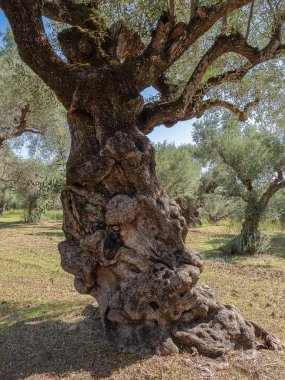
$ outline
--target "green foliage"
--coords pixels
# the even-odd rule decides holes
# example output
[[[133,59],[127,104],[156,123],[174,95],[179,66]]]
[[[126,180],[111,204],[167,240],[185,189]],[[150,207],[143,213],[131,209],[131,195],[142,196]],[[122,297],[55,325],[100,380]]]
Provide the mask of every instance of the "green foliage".
[[[64,183],[64,166],[60,161],[56,160],[51,163],[47,163],[38,159],[21,159],[14,155],[6,148],[0,151],[0,184],[0,195],[7,192],[13,196],[13,205],[24,209],[24,213],[23,217],[26,222],[38,222],[43,214],[49,209],[53,208],[58,202],[60,193]]]
[[[251,123],[241,124],[231,119],[221,121],[216,117],[211,115],[202,122],[197,123],[195,127],[194,139],[198,146],[196,154],[203,162],[219,172],[220,193],[227,197],[238,198],[244,202],[244,221],[241,235],[223,249],[228,253],[246,253],[250,254],[264,252],[269,248],[260,231],[260,223],[265,214],[268,202],[264,197],[270,187],[283,179],[278,177],[278,173],[285,171],[285,132],[284,128],[267,129]],[[275,195],[272,193],[269,198]]]
[[[192,197],[196,194],[199,186],[199,179],[201,171],[201,166],[199,162],[193,158],[194,147],[190,145],[186,145],[178,147],[175,147],[175,145],[164,142],[165,143],[156,145],[156,152],[157,174],[165,189],[171,198]]]
[[[15,137],[14,136],[20,123],[22,109],[28,106],[29,110],[26,117],[26,123],[29,130],[36,130],[38,134],[30,133],[26,133],[19,138],[10,141],[14,147],[20,147],[27,141],[30,152],[33,155],[37,149],[41,149],[41,153],[50,157],[51,151],[58,155],[66,156],[69,149],[69,138],[66,120],[66,112],[57,100],[54,94],[21,60],[18,55],[11,32],[9,29],[4,36],[4,44],[0,52],[0,91],[1,95],[0,110],[0,137],[8,140]]]

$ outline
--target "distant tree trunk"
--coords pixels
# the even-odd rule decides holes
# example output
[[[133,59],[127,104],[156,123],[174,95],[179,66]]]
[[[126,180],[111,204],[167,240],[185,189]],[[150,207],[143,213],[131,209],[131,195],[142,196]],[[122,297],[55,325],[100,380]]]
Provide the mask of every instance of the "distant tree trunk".
[[[5,205],[4,201],[0,201],[0,215],[2,215],[5,209]]]
[[[183,217],[185,218],[187,226],[191,226],[195,227],[200,226],[202,225],[201,221],[199,218],[199,213],[198,211],[192,203],[190,199],[184,198],[178,198],[176,199],[175,199],[178,204],[180,208],[180,211]]]
[[[252,255],[256,253],[261,253],[262,249],[262,235],[260,230],[260,226],[261,218],[264,212],[265,208],[259,201],[255,203],[248,203],[246,208],[245,219],[242,226],[242,230],[240,236],[240,254],[247,254]]]
[[[262,234],[260,230],[260,223],[268,202],[269,200],[265,203],[261,200],[257,199],[256,195],[252,192],[249,197],[246,207],[245,212],[245,217],[240,235],[238,236],[225,247],[225,251],[230,254],[253,255],[257,253],[263,253],[269,248],[265,238]]]
[[[114,83],[108,74],[100,83],[93,82],[90,91],[86,92],[87,84],[81,87],[86,91],[78,94],[69,114],[69,120],[72,142],[70,155],[67,166],[67,185],[62,195],[66,241],[59,244],[63,269],[75,275],[75,287],[80,293],[93,295],[98,301],[107,339],[121,349],[128,352],[154,352],[165,354],[178,351],[177,344],[184,344],[206,355],[218,356],[237,346],[247,348],[254,347],[256,339],[254,327],[244,319],[236,308],[217,303],[209,287],[197,284],[202,268],[200,257],[196,253],[187,249],[184,244],[187,233],[187,226],[176,205],[166,194],[155,175],[155,153],[148,138],[137,129],[135,121],[136,107],[141,107],[142,99],[138,93],[127,98],[121,94],[127,83]]]

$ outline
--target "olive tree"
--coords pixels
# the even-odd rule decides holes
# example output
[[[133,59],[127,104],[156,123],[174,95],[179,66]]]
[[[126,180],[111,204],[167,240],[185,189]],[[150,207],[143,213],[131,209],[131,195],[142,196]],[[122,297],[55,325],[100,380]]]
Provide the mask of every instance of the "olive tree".
[[[193,157],[193,154],[195,150],[190,144],[177,147],[173,144],[164,142],[164,143],[155,145],[156,153],[156,170],[158,178],[161,182],[167,194],[179,204],[181,212],[186,221],[187,225],[192,225],[194,226],[202,224],[198,218],[199,214],[197,208],[197,195],[200,187],[201,165],[198,160]]]
[[[62,267],[75,276],[75,287],[81,293],[93,295],[98,301],[106,338],[122,350],[161,353],[178,352],[179,343],[206,355],[219,356],[232,349],[256,347],[258,334],[264,337],[267,345],[276,349],[280,347],[278,340],[258,324],[245,319],[235,307],[218,303],[209,287],[198,283],[203,266],[199,255],[185,247],[187,227],[176,203],[170,200],[157,178],[155,171],[155,151],[146,135],[161,123],[169,127],[179,121],[201,116],[205,111],[215,107],[225,107],[241,118],[245,117],[249,106],[248,102],[240,108],[229,99],[212,98],[209,90],[220,85],[240,81],[258,65],[280,57],[283,53],[282,34],[283,12],[267,1],[258,1],[251,21],[257,23],[264,19],[260,34],[256,29],[247,39],[252,23],[247,21],[252,0],[192,1],[191,11],[187,0],[128,1],[72,0],[0,0],[0,5],[9,20],[21,58],[54,92],[67,111],[71,138],[71,148],[67,166],[66,186],[62,193],[65,240],[59,245]],[[67,25],[58,35],[61,54],[52,48],[45,32],[42,16]],[[160,94],[160,98],[144,104],[141,92],[150,86],[156,87]],[[248,94],[249,103],[254,102],[254,96]]]
[[[224,194],[242,199],[245,203],[244,219],[241,234],[226,247],[227,252],[237,254],[251,254],[264,252],[268,247],[262,237],[260,229],[260,222],[272,197],[279,191],[285,188],[285,181],[283,173],[285,169],[285,128],[279,128],[274,131],[259,129],[254,125],[242,125],[229,119],[220,125],[210,116],[208,120],[204,118],[203,123],[196,124],[195,139],[200,149],[200,156],[215,164],[224,177],[222,184]]]
[[[19,57],[11,32],[8,28],[5,34],[4,34],[0,52],[0,91],[1,95],[0,110],[0,150],[7,142],[14,147],[21,147],[24,143],[28,143],[31,154],[38,148],[43,153],[50,155],[51,151],[68,150],[69,140],[66,125],[66,112],[52,91],[32,71]]]

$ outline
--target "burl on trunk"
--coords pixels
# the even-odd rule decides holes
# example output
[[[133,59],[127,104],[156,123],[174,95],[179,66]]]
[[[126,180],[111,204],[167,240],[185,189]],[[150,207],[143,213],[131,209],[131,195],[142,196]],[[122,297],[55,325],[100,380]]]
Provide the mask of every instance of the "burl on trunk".
[[[67,110],[72,142],[67,168],[67,184],[62,196],[66,241],[59,245],[63,268],[75,276],[75,287],[80,293],[91,294],[98,302],[106,335],[110,342],[126,352],[154,352],[161,354],[177,352],[180,344],[213,357],[221,355],[234,348],[252,348],[258,345],[257,333],[261,335],[266,346],[279,349],[279,341],[259,325],[246,320],[235,307],[218,303],[209,287],[198,283],[202,265],[199,255],[184,246],[187,231],[186,224],[177,204],[167,196],[156,177],[154,151],[146,134],[160,124],[173,125],[178,121],[202,116],[205,111],[216,106],[225,107],[244,120],[248,106],[243,110],[224,100],[209,99],[208,90],[223,83],[241,80],[249,70],[263,61],[279,57],[283,50],[280,40],[281,20],[276,17],[271,39],[262,49],[250,46],[242,35],[235,31],[227,35],[219,35],[201,59],[181,92],[164,74],[192,45],[225,15],[253,1],[251,0],[229,0],[193,10],[189,23],[176,22],[173,8],[164,11],[156,23],[147,46],[120,21],[107,28],[100,14],[100,1],[56,0],[0,0],[0,5],[9,19],[21,57],[54,91]],[[248,60],[247,64],[204,81],[204,76],[209,66],[224,54],[231,52],[239,54]],[[68,61],[63,61],[52,48],[46,36],[42,22],[42,15],[73,26],[59,34],[59,43]],[[160,93],[160,99],[144,105],[141,92],[152,84]]]

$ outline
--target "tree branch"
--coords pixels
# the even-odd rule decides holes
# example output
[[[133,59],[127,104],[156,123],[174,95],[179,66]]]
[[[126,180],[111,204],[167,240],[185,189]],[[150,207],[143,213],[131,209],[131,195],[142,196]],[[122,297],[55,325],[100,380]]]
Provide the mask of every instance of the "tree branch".
[[[52,1],[46,0],[43,1],[42,10],[43,14],[50,19],[75,26],[79,26],[94,30],[98,30],[98,22],[95,21],[98,19],[98,13],[97,11],[100,0],[89,0],[80,2],[75,0],[54,0]]]
[[[246,121],[249,108],[254,106],[254,105],[258,104],[259,100],[260,99],[255,99],[254,101],[250,102],[245,106],[243,110],[241,110],[235,105],[229,102],[222,100],[218,99],[215,99],[211,100],[207,100],[203,102],[202,102],[195,107],[196,111],[195,110],[194,117],[199,118],[208,110],[215,107],[221,107],[227,109],[233,113],[238,117],[239,121],[243,122]]]
[[[143,109],[138,118],[138,123],[142,130],[147,133],[157,126],[163,124],[169,127],[173,126],[177,121],[188,120],[196,116],[196,111],[201,118],[201,110],[208,110],[209,106],[213,106],[213,101],[207,103],[203,102],[203,98],[210,89],[223,83],[240,81],[247,73],[251,69],[261,63],[277,57],[284,52],[285,48],[281,43],[281,23],[280,17],[275,19],[270,40],[266,46],[261,50],[248,44],[244,37],[240,33],[235,32],[228,36],[224,35],[218,36],[212,46],[202,58],[193,73],[186,85],[179,98],[168,102],[164,100],[147,104]],[[230,52],[234,52],[246,58],[250,62],[238,68],[208,79],[205,83],[201,84],[204,76],[209,66],[222,55]],[[221,103],[221,101],[215,101],[218,106],[222,106],[233,111],[243,120],[246,110],[240,111],[233,105],[227,102]]]
[[[159,77],[176,61],[203,35],[222,17],[243,6],[252,2],[252,0],[229,0],[212,6],[198,8],[195,13],[195,17],[190,20],[188,24],[184,23],[175,24],[170,16],[168,12],[164,12],[160,19],[154,32],[150,43],[146,48],[144,52],[139,59],[133,62],[131,70],[134,81],[140,91],[150,84],[155,82],[158,77]]]
[[[21,114],[18,126],[17,126],[15,131],[7,135],[0,138],[0,148],[4,145],[5,141],[9,140],[10,139],[19,137],[26,133],[29,133],[43,135],[43,132],[34,128],[29,128],[27,125],[27,116],[30,110],[29,105],[30,104],[28,104],[21,109]]]
[[[40,1],[32,0],[2,0],[2,7],[10,23],[13,32],[20,56],[25,63],[54,91],[65,107],[69,106],[72,96],[76,86],[76,75],[79,70],[63,62],[56,54],[52,48],[45,33],[42,21],[42,17]]]
[[[190,18],[191,21],[196,15],[197,1],[198,0],[191,0]]]
[[[253,190],[253,186],[252,181],[250,178],[244,177],[243,172],[240,170],[227,159],[222,150],[218,150],[218,153],[221,158],[225,164],[231,167],[234,171],[243,185],[244,185],[249,192],[250,192]]]
[[[175,16],[175,0],[169,0],[169,13],[171,18],[174,18]]]
[[[283,172],[280,168],[276,167],[275,166],[275,170],[277,174],[277,175],[276,179],[270,184],[268,188],[262,196],[260,202],[262,205],[266,206],[274,194],[278,191],[284,188],[285,188],[285,182]]]

